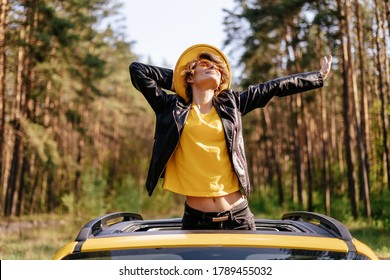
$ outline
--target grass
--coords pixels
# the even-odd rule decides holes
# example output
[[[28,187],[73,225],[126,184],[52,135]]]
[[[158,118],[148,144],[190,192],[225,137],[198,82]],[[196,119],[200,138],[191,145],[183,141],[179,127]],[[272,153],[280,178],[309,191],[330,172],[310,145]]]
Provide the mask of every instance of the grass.
[[[46,216],[31,217],[27,217],[20,219],[0,223],[0,259],[5,260],[48,260],[52,258],[57,250],[71,240],[74,240],[79,230],[82,223],[78,221],[71,221],[71,217]]]
[[[390,259],[390,231],[383,228],[383,226],[371,223],[366,223],[360,221],[356,222],[350,222],[346,223],[346,225],[350,231],[353,236],[366,244],[377,254],[379,258],[384,259]]]
[[[42,216],[27,217],[6,221],[0,221],[0,259],[5,260],[48,260],[52,258],[57,250],[64,245],[75,238],[80,228],[90,218],[78,218],[75,220],[74,216],[40,215]],[[390,231],[383,229],[382,225],[368,224],[360,221],[356,222],[346,222],[346,226],[350,229],[352,235],[372,248],[379,257],[383,259],[390,259]]]

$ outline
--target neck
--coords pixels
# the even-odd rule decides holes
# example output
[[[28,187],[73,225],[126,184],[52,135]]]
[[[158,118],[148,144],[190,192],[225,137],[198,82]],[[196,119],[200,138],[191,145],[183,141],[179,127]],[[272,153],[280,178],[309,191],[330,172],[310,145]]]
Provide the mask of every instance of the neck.
[[[212,102],[214,95],[214,90],[209,89],[207,90],[199,91],[201,90],[194,90],[193,88],[193,102],[199,109],[201,113],[208,113],[211,109],[213,105],[212,106]]]

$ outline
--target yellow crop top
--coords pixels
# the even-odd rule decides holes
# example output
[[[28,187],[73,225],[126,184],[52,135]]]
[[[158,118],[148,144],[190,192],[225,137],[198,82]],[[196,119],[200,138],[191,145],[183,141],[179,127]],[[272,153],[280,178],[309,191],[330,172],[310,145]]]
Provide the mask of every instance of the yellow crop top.
[[[214,107],[206,114],[202,114],[197,106],[192,105],[179,142],[177,147],[167,164],[163,188],[186,196],[211,197],[222,196],[239,190],[239,186],[238,179],[231,165],[227,150],[222,122]]]

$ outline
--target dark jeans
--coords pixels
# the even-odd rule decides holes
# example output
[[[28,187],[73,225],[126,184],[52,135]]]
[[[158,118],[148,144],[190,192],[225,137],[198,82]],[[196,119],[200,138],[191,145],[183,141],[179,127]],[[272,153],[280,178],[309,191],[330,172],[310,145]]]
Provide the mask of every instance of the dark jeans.
[[[182,230],[205,229],[247,230],[256,230],[254,219],[254,216],[250,210],[248,206],[247,199],[241,203],[235,206],[231,209],[227,211],[221,212],[203,212],[192,208],[186,204],[182,221]]]

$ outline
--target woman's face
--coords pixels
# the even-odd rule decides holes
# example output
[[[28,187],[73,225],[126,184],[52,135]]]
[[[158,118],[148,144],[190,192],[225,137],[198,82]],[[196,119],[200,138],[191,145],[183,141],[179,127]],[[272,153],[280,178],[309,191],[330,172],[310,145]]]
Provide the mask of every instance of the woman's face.
[[[187,80],[187,82],[197,86],[206,87],[212,88],[214,90],[218,88],[221,82],[221,73],[219,68],[217,65],[210,61],[205,59],[200,59],[197,63],[194,70],[194,74]]]

